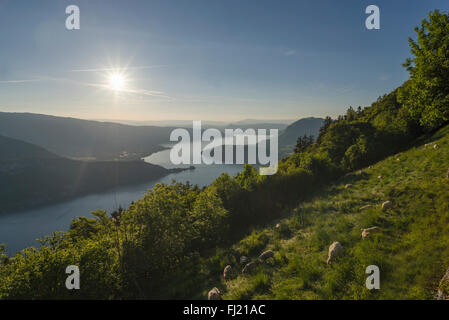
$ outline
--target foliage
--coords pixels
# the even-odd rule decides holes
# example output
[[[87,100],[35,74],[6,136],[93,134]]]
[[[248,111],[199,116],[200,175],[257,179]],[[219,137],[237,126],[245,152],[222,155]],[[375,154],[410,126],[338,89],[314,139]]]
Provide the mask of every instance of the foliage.
[[[410,79],[400,92],[400,101],[406,106],[413,118],[419,120],[424,127],[431,130],[439,127],[449,120],[449,15],[436,10],[428,14],[428,20],[424,19],[419,27],[415,27],[415,31],[418,35],[416,41],[409,37],[409,41],[413,58],[408,58],[404,64],[410,74]]]

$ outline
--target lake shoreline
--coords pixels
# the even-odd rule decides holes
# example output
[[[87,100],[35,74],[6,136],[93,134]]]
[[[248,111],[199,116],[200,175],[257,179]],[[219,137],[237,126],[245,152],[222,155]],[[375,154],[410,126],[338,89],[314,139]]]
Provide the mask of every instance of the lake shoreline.
[[[155,173],[154,177],[147,179],[137,180],[131,181],[114,186],[110,185],[105,185],[94,191],[81,191],[75,194],[60,196],[54,199],[48,199],[37,202],[30,201],[16,205],[11,205],[3,204],[0,210],[0,216],[4,214],[17,213],[25,212],[25,211],[41,209],[47,207],[74,200],[91,195],[100,195],[124,188],[146,184],[160,179],[172,174],[192,169],[191,167],[187,168],[166,168],[158,165],[150,164],[166,171],[162,174]],[[131,163],[136,161],[127,161]]]

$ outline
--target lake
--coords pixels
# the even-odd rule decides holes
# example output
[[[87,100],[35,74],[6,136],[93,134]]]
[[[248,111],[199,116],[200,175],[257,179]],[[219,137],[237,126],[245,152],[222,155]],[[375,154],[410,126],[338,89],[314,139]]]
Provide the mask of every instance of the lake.
[[[143,196],[146,190],[150,189],[157,183],[171,183],[172,179],[181,182],[188,182],[202,186],[208,185],[223,172],[233,175],[241,171],[243,165],[195,165],[195,170],[188,170],[171,174],[156,180],[140,185],[125,187],[102,193],[85,196],[58,204],[27,211],[7,213],[0,215],[0,243],[6,244],[8,254],[10,255],[28,246],[40,246],[36,240],[57,231],[67,231],[73,218],[81,216],[93,217],[90,212],[100,209],[104,209],[109,213],[121,206],[126,209],[131,202]],[[148,156],[144,160],[150,163],[157,164],[167,168],[185,167],[185,165],[174,166],[170,161],[170,150],[167,149]]]

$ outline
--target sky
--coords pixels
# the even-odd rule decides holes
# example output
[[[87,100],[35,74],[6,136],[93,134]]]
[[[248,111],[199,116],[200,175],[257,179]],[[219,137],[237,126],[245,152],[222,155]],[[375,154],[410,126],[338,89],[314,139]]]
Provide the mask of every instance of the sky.
[[[413,29],[433,9],[448,10],[448,0],[373,0],[315,1],[285,0],[87,0],[48,0],[44,1],[0,0],[0,111],[39,113],[88,119],[134,120],[206,120],[233,121],[247,118],[260,119],[296,119],[309,116],[336,116],[345,112],[348,107],[366,106],[402,84],[409,77],[402,64],[409,55],[408,37],[414,37]],[[366,7],[372,3],[380,8],[380,30],[366,30]],[[66,7],[73,4],[80,8],[80,30],[66,30]]]

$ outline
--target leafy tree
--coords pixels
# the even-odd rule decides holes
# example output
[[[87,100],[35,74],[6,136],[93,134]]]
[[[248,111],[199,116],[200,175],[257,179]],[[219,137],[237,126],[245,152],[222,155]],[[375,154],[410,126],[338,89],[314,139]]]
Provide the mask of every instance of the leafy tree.
[[[304,134],[304,136],[298,138],[296,144],[294,151],[296,153],[304,152],[306,149],[314,143],[314,139],[313,135],[310,135]]]
[[[428,131],[437,128],[449,120],[449,15],[436,10],[428,14],[428,19],[422,20],[420,27],[415,27],[415,31],[418,35],[416,41],[409,37],[409,42],[411,49],[412,58],[408,58],[404,64],[410,74],[410,79],[401,89],[399,93],[399,99],[407,108],[412,116],[422,124]]]
[[[322,138],[327,131],[327,130],[332,123],[333,121],[331,117],[330,116],[326,116],[324,120],[323,124],[319,130],[319,133],[316,141],[318,145],[319,144],[321,143]]]

